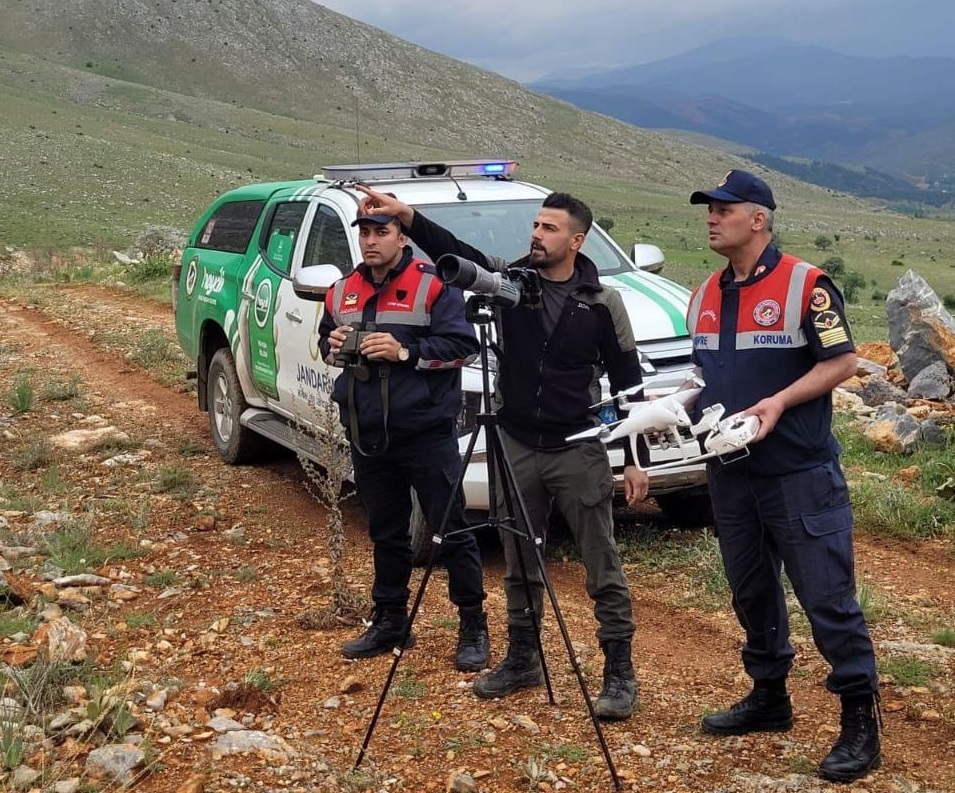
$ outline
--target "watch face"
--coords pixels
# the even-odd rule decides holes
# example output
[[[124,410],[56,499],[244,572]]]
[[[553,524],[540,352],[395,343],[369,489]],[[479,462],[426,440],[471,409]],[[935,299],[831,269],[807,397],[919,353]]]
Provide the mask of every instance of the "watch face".
[[[408,361],[410,354],[408,348],[401,347],[398,352],[398,361]]]

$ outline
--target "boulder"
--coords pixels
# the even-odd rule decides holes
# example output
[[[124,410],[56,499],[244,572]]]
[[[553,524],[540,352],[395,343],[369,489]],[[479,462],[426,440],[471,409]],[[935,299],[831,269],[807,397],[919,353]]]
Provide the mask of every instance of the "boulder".
[[[934,400],[944,400],[950,395],[952,388],[952,379],[945,363],[940,360],[922,369],[911,381],[908,390],[908,395],[911,397]]]
[[[949,372],[955,371],[955,322],[927,282],[910,269],[899,281],[898,286],[891,291],[886,300],[890,345],[897,355],[903,375],[910,382],[925,368],[937,362],[944,363]]]

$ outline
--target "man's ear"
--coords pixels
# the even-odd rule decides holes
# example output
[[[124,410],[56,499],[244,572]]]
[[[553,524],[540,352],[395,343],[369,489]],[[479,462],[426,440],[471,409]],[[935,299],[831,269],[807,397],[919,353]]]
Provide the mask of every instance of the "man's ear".
[[[570,246],[572,251],[578,251],[582,246],[585,240],[586,236],[585,232],[579,232],[573,235]]]

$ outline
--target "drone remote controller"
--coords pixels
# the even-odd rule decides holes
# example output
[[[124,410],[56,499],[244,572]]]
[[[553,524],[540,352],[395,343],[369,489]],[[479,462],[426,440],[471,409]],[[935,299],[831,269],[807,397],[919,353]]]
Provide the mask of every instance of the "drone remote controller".
[[[719,422],[704,442],[705,448],[716,455],[723,455],[739,451],[747,446],[757,434],[760,426],[759,419],[755,416],[743,416],[739,414],[735,414]]]

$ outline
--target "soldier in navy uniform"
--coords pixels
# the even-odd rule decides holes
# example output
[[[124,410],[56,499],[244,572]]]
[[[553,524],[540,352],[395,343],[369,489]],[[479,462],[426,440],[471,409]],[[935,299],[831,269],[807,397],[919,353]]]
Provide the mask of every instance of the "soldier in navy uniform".
[[[851,505],[839,460],[841,449],[831,430],[833,388],[856,372],[857,360],[839,290],[822,270],[778,250],[772,242],[775,200],[767,183],[747,171],[733,170],[713,190],[693,192],[690,203],[706,205],[709,247],[729,261],[692,294],[687,320],[704,383],[697,410],[721,402],[729,415],[740,411],[759,418],[760,426],[747,458],[729,463],[708,462],[708,481],[721,552],[735,611],[746,636],[742,652],[743,666],[754,683],[751,693],[726,710],[703,717],[702,731],[716,735],[740,735],[757,731],[788,731],[793,725],[793,714],[786,683],[794,654],[780,572],[784,569],[808,618],[816,645],[831,667],[826,687],[841,698],[841,734],[818,770],[823,778],[848,783],[864,776],[881,762],[878,708],[878,685],[873,647],[855,592]]]
[[[415,258],[401,224],[391,216],[371,215],[357,218],[363,263],[329,290],[319,328],[321,352],[327,363],[345,366],[332,391],[351,446],[355,480],[365,506],[374,550],[373,614],[371,627],[341,648],[346,658],[368,658],[392,651],[406,634],[412,558],[410,526],[413,488],[430,528],[436,532],[448,507],[439,559],[448,571],[449,597],[459,610],[459,632],[455,666],[460,671],[479,671],[488,665],[489,647],[481,557],[475,536],[466,526],[462,494],[456,486],[462,466],[456,436],[456,420],[462,403],[461,367],[475,359],[479,348],[473,327],[465,320],[463,294],[437,279],[432,265]],[[358,332],[358,342],[342,353],[350,334]],[[405,647],[411,647],[415,639],[409,632]]]

